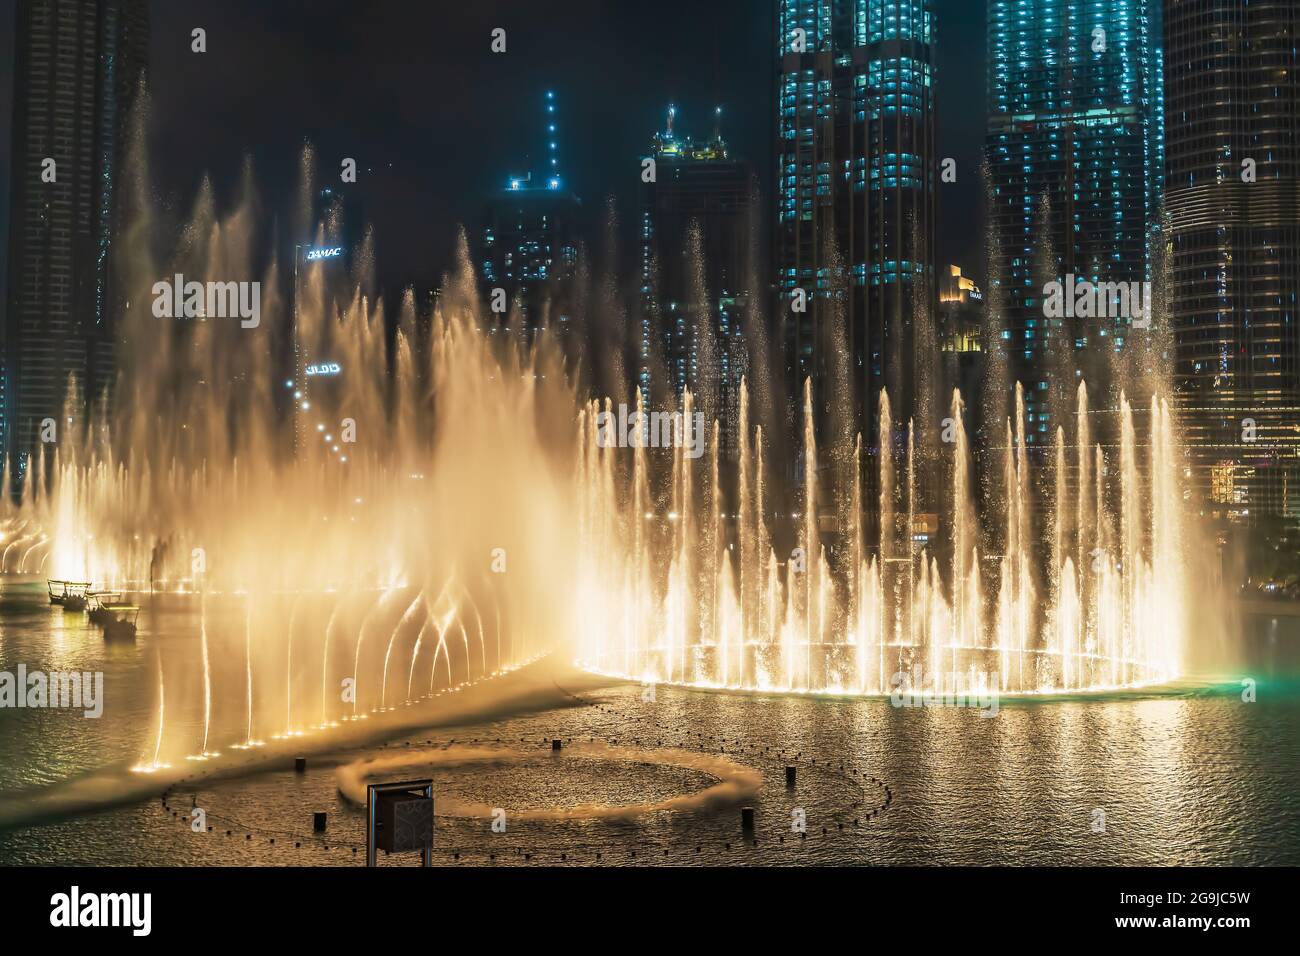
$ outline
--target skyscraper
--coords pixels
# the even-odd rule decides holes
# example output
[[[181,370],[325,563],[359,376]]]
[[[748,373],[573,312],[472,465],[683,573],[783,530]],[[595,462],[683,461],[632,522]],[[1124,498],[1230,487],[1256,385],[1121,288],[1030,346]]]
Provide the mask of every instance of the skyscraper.
[[[1129,332],[1132,316],[1111,319],[1047,318],[1044,288],[1050,282],[1087,281],[1094,284],[1151,281],[1150,234],[1156,225],[1163,181],[1164,130],[1160,0],[988,0],[988,122],[986,158],[989,181],[992,276],[1005,310],[1000,346],[1008,357],[1010,377],[1025,384],[1028,441],[1046,444],[1054,430],[1053,405],[1070,399],[1080,376],[1098,385]]]
[[[343,369],[334,339],[335,323],[328,318],[346,311],[356,288],[354,280],[369,281],[372,276],[353,274],[352,266],[367,247],[365,220],[358,195],[330,185],[316,190],[308,223],[294,248],[293,294],[292,377],[285,384],[292,397],[294,420],[293,440],[295,453],[301,455],[310,441],[319,441],[327,435],[324,429],[313,429],[321,417],[322,406],[334,410],[343,391],[346,378],[358,374],[356,369]],[[375,298],[374,289],[362,285],[362,293],[373,302]],[[343,450],[334,451],[335,460],[347,461]],[[334,450],[334,441],[321,446]]]
[[[554,94],[547,91],[544,102],[546,159],[541,168],[509,175],[501,189],[494,191],[488,200],[479,247],[479,269],[491,307],[496,289],[504,290],[507,312],[497,313],[497,328],[504,325],[510,307],[518,303],[526,328],[535,331],[544,302],[558,307],[557,296],[576,273],[581,231],[582,205],[562,174],[558,157],[557,104]],[[565,319],[562,306],[549,317],[552,324],[562,325]]]
[[[1171,227],[1176,389],[1197,491],[1212,508],[1239,518],[1262,512],[1300,517],[1300,360],[1297,328],[1300,288],[1300,12],[1294,0],[1171,0],[1166,9],[1168,152],[1168,211]]]
[[[718,127],[709,140],[692,140],[674,130],[675,110],[670,107],[666,129],[654,136],[650,156],[655,162],[655,177],[643,185],[641,220],[642,287],[647,300],[637,383],[649,408],[649,336],[657,333],[651,326],[658,324],[671,388],[678,394],[689,385],[699,397],[701,374],[715,379],[720,390],[718,414],[734,409],[735,391],[744,370],[734,365],[742,355],[740,316],[754,290],[749,288],[748,259],[751,218],[751,170],[747,163],[732,156]],[[707,346],[701,356],[701,319],[707,315],[716,350]],[[722,414],[723,423],[734,427],[735,415]],[[700,369],[702,360],[718,367]]]
[[[935,248],[936,186],[934,20],[930,0],[781,0],[777,5],[777,200],[774,260],[793,388],[813,378],[820,410],[844,397],[831,398],[826,387],[845,367],[852,386],[855,425],[870,436],[879,389],[888,386],[896,409],[903,418],[913,412],[913,393],[928,367],[933,338],[913,322],[918,313],[932,317],[935,294]],[[807,311],[797,311],[800,298],[808,297]]]
[[[18,458],[34,448],[43,419],[60,419],[71,377],[77,385],[76,406],[98,400],[112,383],[115,309],[110,252],[117,230],[117,193],[129,114],[147,67],[148,0],[20,0],[17,6],[11,209],[8,280],[6,417],[9,454]]]

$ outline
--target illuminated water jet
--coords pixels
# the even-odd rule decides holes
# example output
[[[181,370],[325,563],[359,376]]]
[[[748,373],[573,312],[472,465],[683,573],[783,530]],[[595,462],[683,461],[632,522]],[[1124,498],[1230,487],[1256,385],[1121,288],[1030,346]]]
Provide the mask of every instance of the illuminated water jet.
[[[883,694],[920,664],[943,690],[942,674],[992,673],[1004,693],[1060,692],[1165,681],[1179,674],[1186,639],[1186,542],[1173,422],[1163,396],[1136,410],[1122,394],[1104,436],[1082,384],[1071,415],[1055,415],[1051,455],[1031,446],[1022,385],[1003,393],[993,429],[970,442],[961,393],[950,397],[951,438],[940,441],[914,405],[883,392],[857,399],[877,419],[876,435],[823,435],[813,383],[801,383],[785,414],[771,414],[776,367],[752,366],[769,413],[751,414],[749,379],[722,382],[716,361],[693,387],[636,398],[637,415],[665,409],[689,423],[699,408],[710,413],[708,457],[697,462],[687,448],[601,447],[596,418],[611,409],[548,337],[498,336],[479,299],[466,245],[435,306],[420,310],[409,292],[394,311],[373,294],[372,259],[363,250],[352,273],[340,263],[298,263],[293,303],[281,297],[283,262],[254,269],[254,197],[244,195],[224,218],[205,187],[172,261],[154,262],[144,241],[122,282],[134,290],[175,271],[201,279],[261,278],[263,326],[159,320],[137,305],[124,321],[125,349],[116,413],[89,421],[73,403],[67,441],[28,463],[18,500],[0,517],[5,569],[35,569],[155,598],[144,614],[151,625],[177,606],[198,611],[198,655],[158,656],[158,733],[140,746],[142,767],[190,758],[206,761],[284,725],[283,737],[326,730],[479,681],[551,648],[571,650],[586,667],[639,680],[806,693]],[[294,363],[328,361],[343,371],[331,385],[282,376],[272,330],[294,340]],[[332,224],[321,223],[312,238],[333,243]],[[149,639],[175,636],[159,625]]]
[[[111,415],[97,399],[88,417],[71,382],[58,448],[42,448],[12,478],[19,492],[0,506],[0,552],[7,573],[58,568],[60,576],[140,597],[147,641],[193,640],[196,653],[158,654],[156,727],[141,742],[140,768],[216,759],[222,751],[263,746],[262,737],[293,738],[314,725],[323,732],[426,696],[415,675],[429,666],[428,693],[483,680],[565,640],[574,611],[564,560],[573,538],[565,519],[577,500],[567,481],[571,451],[552,442],[545,422],[529,414],[544,406],[570,416],[578,406],[560,356],[545,348],[504,348],[481,334],[468,253],[462,242],[459,269],[430,315],[405,294],[394,311],[374,295],[373,256],[363,248],[346,262],[299,262],[292,298],[284,297],[284,263],[253,261],[259,235],[251,175],[225,216],[206,182],[168,260],[158,262],[148,183],[132,183],[124,199],[134,208],[121,269],[123,297],[132,303],[121,320],[121,371]],[[177,272],[201,281],[260,281],[262,323],[255,329],[215,319],[158,319],[149,308],[151,284]],[[279,343],[291,338],[298,356],[340,369],[330,382],[298,380],[278,368]],[[317,245],[335,241],[339,223],[331,213],[309,231]],[[488,573],[493,548],[509,556],[510,574]],[[529,621],[529,635],[502,634],[514,619]]]
[[[765,519],[746,520],[746,502],[762,493],[755,466],[761,435],[740,443],[737,488],[739,549],[710,564],[711,545],[695,529],[689,491],[692,480],[679,451],[674,466],[671,562],[663,577],[646,582],[641,496],[635,487],[609,487],[609,451],[590,438],[580,445],[577,474],[584,478],[585,579],[599,583],[600,608],[616,608],[621,600],[648,611],[633,627],[611,627],[618,617],[598,612],[580,634],[579,661],[593,669],[637,679],[762,690],[883,694],[908,683],[913,666],[920,663],[941,690],[974,671],[995,677],[993,685],[1003,693],[1051,693],[1159,683],[1178,677],[1182,667],[1184,566],[1181,495],[1175,469],[1173,424],[1166,400],[1152,398],[1145,467],[1139,467],[1139,440],[1128,399],[1121,394],[1119,443],[1111,459],[1096,445],[1096,462],[1071,478],[1062,427],[1041,470],[1030,463],[1023,391],[1017,386],[1000,467],[1003,554],[981,554],[960,393],[953,393],[947,494],[950,543],[944,561],[918,540],[918,453],[910,420],[902,466],[904,502],[899,510],[899,469],[887,442],[879,455],[879,539],[875,555],[867,556],[862,521],[861,443],[857,441],[852,489],[843,503],[820,504],[811,392],[805,387],[804,499],[789,560],[765,565],[756,543]],[[1035,528],[1034,482],[1050,479],[1043,539]],[[1077,397],[1078,442],[1089,443],[1087,390],[1081,385]],[[840,529],[834,561],[819,527],[831,515]],[[895,432],[889,397],[880,394],[880,435]],[[746,584],[767,577],[767,597]],[[991,560],[998,570],[986,578],[980,569]],[[1089,463],[1088,449],[1079,447],[1075,460]],[[596,410],[590,405],[581,421],[586,428]],[[713,511],[720,508],[714,468]],[[1107,474],[1118,474],[1118,488],[1102,480]],[[1113,502],[1114,516],[1097,502]],[[614,529],[601,539],[593,529]]]

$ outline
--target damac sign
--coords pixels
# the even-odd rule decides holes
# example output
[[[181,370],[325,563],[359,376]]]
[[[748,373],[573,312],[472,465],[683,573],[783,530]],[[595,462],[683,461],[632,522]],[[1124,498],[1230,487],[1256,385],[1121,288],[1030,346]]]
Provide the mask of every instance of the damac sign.
[[[306,252],[306,259],[309,261],[339,257],[342,251],[342,247],[331,247],[327,248],[310,249]]]
[[[341,373],[341,366],[337,363],[321,363],[307,366],[305,371],[307,376],[330,375],[336,375]]]

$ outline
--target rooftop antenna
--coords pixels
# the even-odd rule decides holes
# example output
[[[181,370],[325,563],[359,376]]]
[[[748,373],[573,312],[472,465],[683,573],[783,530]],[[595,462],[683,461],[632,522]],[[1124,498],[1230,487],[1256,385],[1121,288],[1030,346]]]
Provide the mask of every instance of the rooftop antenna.
[[[556,111],[554,91],[547,91],[545,98],[546,99],[548,162],[544,177],[549,188],[558,190],[560,181],[558,166],[558,142],[556,134],[555,111]]]

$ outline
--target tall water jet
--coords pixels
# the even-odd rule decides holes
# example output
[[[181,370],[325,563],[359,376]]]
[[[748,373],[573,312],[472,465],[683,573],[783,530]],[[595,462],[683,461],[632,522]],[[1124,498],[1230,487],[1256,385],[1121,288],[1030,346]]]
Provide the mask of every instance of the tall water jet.
[[[893,423],[888,393],[882,389],[879,398],[879,509],[878,563],[883,587],[891,597],[880,604],[881,623],[880,631],[882,643],[903,645],[897,639],[899,632],[899,581],[896,562],[895,473],[892,442]],[[904,670],[900,649],[899,670]]]
[[[804,685],[810,688],[812,680],[812,649],[819,636],[821,623],[820,586],[822,569],[819,527],[819,516],[817,452],[812,396],[812,384],[810,379],[805,381],[803,445],[804,468],[803,549],[804,579],[802,612],[804,619]]]
[[[747,378],[742,378],[740,383],[739,402],[737,536],[739,551],[737,566],[739,601],[738,607],[740,648],[739,663],[739,684],[743,686],[745,681],[746,649],[752,637],[751,629],[754,618],[755,582],[752,570],[755,566],[754,553],[755,545],[753,527],[755,520],[752,497],[751,452],[749,429],[749,396]]]
[[[203,738],[199,753],[200,758],[209,754],[208,745],[211,728],[212,706],[212,691],[211,666],[208,643],[206,601],[205,592],[201,592],[200,601],[200,626],[201,660],[203,672]]]
[[[244,650],[246,685],[247,724],[244,745],[250,746],[254,745],[253,722],[254,718],[253,695],[252,629],[252,595],[247,595],[245,600],[244,641]]]

